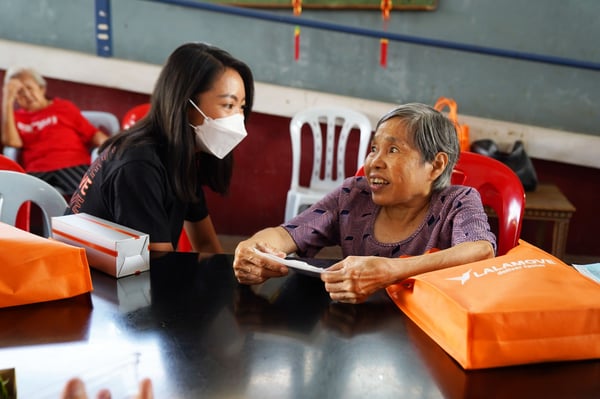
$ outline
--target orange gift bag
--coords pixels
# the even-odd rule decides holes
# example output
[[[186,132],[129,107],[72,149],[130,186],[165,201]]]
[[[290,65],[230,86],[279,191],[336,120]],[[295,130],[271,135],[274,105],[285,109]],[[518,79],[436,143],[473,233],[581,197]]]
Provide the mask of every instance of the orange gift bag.
[[[531,363],[591,359],[600,358],[600,285],[546,252],[521,240],[518,246],[502,256],[473,263],[422,274],[387,288],[387,292],[399,308],[423,330],[465,369],[478,369]]]
[[[434,106],[434,109],[441,112],[444,108],[448,107],[449,111],[447,117],[454,123],[457,133],[459,141],[460,149],[462,151],[469,151],[470,147],[469,134],[469,126],[465,124],[459,124],[458,120],[457,105],[455,100],[451,98],[444,97],[440,97]]]
[[[0,223],[0,308],[73,297],[91,291],[92,285],[89,267],[84,249],[41,237],[4,223]]]

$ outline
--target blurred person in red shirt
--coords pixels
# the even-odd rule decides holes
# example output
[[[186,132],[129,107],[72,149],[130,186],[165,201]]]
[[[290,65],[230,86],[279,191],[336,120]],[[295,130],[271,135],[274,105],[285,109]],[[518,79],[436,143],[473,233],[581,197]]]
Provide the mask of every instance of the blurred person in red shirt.
[[[71,102],[60,98],[47,98],[46,93],[46,81],[38,72],[30,68],[13,68],[6,71],[3,90],[1,137],[3,145],[20,149],[20,156],[19,160],[26,172],[42,179],[55,187],[64,194],[70,195],[74,192],[90,164],[90,149],[103,143],[109,137],[90,123],[82,114],[78,107]]]

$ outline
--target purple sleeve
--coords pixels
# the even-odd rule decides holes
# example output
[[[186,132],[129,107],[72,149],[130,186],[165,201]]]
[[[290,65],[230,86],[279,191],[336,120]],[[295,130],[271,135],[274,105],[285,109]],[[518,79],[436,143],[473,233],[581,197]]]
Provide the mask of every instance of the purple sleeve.
[[[496,251],[496,237],[491,231],[487,216],[484,210],[479,192],[475,189],[471,187],[461,186],[451,186],[443,191],[444,194],[440,195],[438,199],[440,203],[444,203],[444,195],[447,204],[438,207],[436,203],[432,204],[432,213],[438,212],[441,219],[452,225],[448,229],[442,228],[441,235],[446,235],[451,232],[449,239],[451,247],[466,242],[471,242],[483,240],[490,242]]]
[[[339,241],[338,222],[337,223],[338,211],[338,204],[341,187],[326,195],[324,198],[299,214],[286,223],[282,224],[282,227],[287,230],[298,248],[298,255],[306,257],[313,257],[324,247],[337,245]]]
[[[350,178],[340,187],[299,215],[282,225],[290,235],[298,248],[297,255],[311,257],[324,247],[337,245],[341,246],[344,257],[350,255],[368,255],[390,257],[420,255],[433,248],[442,250],[462,243],[482,240],[489,241],[496,249],[496,239],[490,228],[479,194],[474,188],[463,186],[451,186],[433,194],[429,211],[421,224],[410,236],[399,242],[379,242],[374,234],[374,223],[380,207],[372,202],[369,188],[365,181],[358,178]]]

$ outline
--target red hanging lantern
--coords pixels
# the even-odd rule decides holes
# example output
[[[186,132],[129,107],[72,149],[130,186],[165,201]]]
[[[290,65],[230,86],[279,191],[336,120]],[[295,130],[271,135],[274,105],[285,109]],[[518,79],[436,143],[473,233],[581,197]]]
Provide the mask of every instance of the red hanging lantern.
[[[300,45],[300,27],[296,26],[294,30],[294,60],[298,62],[299,57]]]
[[[300,26],[296,25],[294,29],[294,60],[298,62],[300,51]],[[302,0],[292,0],[293,12],[295,16],[300,16],[302,9]]]
[[[380,5],[382,11],[382,15],[385,22],[389,19],[391,11],[393,4],[392,5],[392,0],[381,0],[381,4]]]
[[[384,68],[386,68],[387,64],[387,55],[388,43],[388,39],[382,39],[384,38],[380,39],[380,65]]]
[[[392,8],[393,7],[392,0],[381,0],[380,7],[382,12],[382,16],[384,24],[384,31],[388,30],[387,29],[387,23],[389,19]],[[381,67],[385,68],[387,67],[387,63],[388,39],[382,38],[380,40],[380,63]]]

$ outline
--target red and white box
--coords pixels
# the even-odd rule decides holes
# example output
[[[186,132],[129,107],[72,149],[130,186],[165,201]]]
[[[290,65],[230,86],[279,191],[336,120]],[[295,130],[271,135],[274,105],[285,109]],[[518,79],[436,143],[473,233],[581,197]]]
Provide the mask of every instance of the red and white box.
[[[117,278],[134,274],[149,270],[149,235],[145,233],[84,213],[52,217],[52,234],[54,239],[76,246],[85,248],[88,261],[90,266]]]

